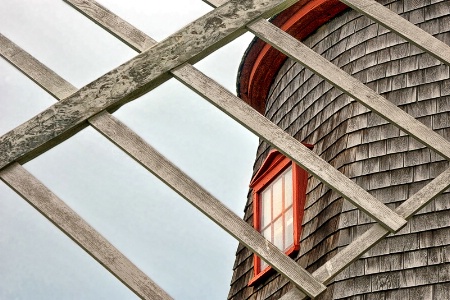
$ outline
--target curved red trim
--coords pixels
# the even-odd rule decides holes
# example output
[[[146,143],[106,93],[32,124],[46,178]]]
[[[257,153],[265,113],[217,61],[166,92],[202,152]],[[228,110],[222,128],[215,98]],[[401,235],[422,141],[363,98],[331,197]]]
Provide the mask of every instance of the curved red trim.
[[[258,111],[263,114],[265,109],[265,101],[274,78],[287,57],[258,38],[250,47],[245,55],[241,64],[238,80],[238,93],[240,97]],[[274,18],[271,22],[299,40],[303,40],[324,24],[343,11],[349,8],[338,0],[300,0],[300,1]]]

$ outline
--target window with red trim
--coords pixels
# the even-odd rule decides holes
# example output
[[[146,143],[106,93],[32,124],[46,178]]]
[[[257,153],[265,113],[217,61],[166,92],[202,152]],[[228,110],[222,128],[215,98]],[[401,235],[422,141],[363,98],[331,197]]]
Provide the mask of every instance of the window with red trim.
[[[253,221],[255,229],[259,231],[266,239],[288,255],[294,255],[298,252],[300,245],[300,234],[306,194],[307,172],[298,166],[289,159],[276,150],[272,150],[252,180],[249,187],[253,189]],[[270,272],[271,268],[268,264],[256,255],[254,255],[254,275],[248,284],[251,285]]]

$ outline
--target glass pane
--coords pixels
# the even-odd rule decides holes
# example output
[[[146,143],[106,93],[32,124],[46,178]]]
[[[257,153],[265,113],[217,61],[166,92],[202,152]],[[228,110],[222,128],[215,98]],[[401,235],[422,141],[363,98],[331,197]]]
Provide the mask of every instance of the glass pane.
[[[291,167],[285,172],[284,176],[284,180],[285,196],[285,207],[288,207],[292,205],[293,193],[292,182],[292,167]]]
[[[271,219],[271,189],[269,186],[269,188],[263,191],[262,194],[261,199],[262,197],[261,204],[261,220],[260,229],[264,228],[270,223]]]
[[[270,241],[272,241],[271,227],[268,227],[268,228],[262,231],[261,230],[261,235],[265,238]]]
[[[273,184],[273,215],[272,219],[274,219],[280,215],[282,211],[282,207],[283,203],[282,204],[283,188],[283,181],[281,175]]]
[[[286,211],[285,216],[285,246],[284,250],[286,250],[292,246],[294,242],[293,239],[294,234],[293,229],[293,211],[292,206]]]
[[[284,240],[283,230],[283,226],[282,222],[283,220],[284,219],[280,218],[278,220],[273,223],[274,237],[274,239],[273,244],[278,248],[281,250],[284,250],[283,240]]]
[[[263,271],[268,265],[266,262],[261,259],[259,259],[260,263],[260,271]]]

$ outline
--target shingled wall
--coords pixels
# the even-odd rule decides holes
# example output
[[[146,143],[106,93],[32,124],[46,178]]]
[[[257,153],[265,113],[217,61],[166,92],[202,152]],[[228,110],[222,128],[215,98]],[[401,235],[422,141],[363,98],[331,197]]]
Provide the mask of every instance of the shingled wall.
[[[292,60],[286,60],[273,83],[266,104],[266,116],[299,140],[314,145],[314,151],[335,167],[392,208],[397,206],[449,166],[442,158],[362,106]],[[450,140],[450,79],[449,68],[399,37],[354,11],[348,10],[320,28],[303,42],[445,137]],[[403,230],[383,241],[339,275],[320,299],[450,299],[450,193],[444,193],[415,216]],[[313,271],[368,228],[372,220],[314,178],[310,176],[301,237],[301,248],[297,258],[299,264]],[[446,43],[450,45],[450,2],[441,0],[382,0],[381,3]],[[292,287],[286,280],[277,274],[252,287],[246,286],[253,273],[252,253],[240,244],[237,251],[229,299],[277,299]],[[269,149],[267,142],[260,142],[253,171],[259,168]],[[252,225],[252,200],[250,196],[245,209],[245,220]]]

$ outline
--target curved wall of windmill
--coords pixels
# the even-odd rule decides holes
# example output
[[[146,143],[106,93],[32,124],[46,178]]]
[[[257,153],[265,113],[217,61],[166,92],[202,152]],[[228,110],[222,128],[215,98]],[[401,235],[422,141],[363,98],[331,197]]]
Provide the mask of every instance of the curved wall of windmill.
[[[314,151],[336,168],[390,207],[395,208],[443,171],[449,167],[449,163],[433,152],[292,60],[286,59],[271,82],[267,99],[244,99],[256,108],[263,109],[266,116],[300,141],[314,145]],[[353,10],[345,10],[306,38],[304,43],[446,138],[450,140],[450,75],[448,67],[394,34]],[[338,275],[320,299],[450,299],[450,194],[445,192],[414,216],[400,232],[389,236]],[[296,259],[300,265],[312,272],[370,227],[372,220],[316,179],[310,176],[302,230],[301,247]],[[448,1],[436,0],[384,0],[380,2],[408,20],[450,45],[450,5]],[[252,253],[240,244],[237,250],[229,299],[278,299],[291,288],[291,284],[277,273],[251,287],[246,286],[252,276]],[[268,144],[262,140],[257,151],[254,171],[258,169],[270,149]],[[245,209],[245,219],[252,225],[252,200],[250,196]],[[245,59],[240,75],[246,73]]]

